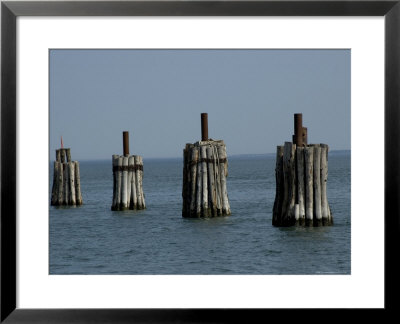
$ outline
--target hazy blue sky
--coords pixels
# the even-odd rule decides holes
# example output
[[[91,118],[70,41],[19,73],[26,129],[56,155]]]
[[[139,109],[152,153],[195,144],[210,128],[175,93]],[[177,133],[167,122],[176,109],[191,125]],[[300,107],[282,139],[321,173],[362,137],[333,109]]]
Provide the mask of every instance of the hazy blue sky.
[[[70,147],[73,160],[98,159],[111,159],[112,154],[122,154],[122,131],[130,131],[130,153],[141,155],[145,158],[162,157],[181,157],[185,143],[193,143],[201,139],[200,114],[207,111],[209,123],[209,138],[225,140],[228,155],[276,152],[276,146],[291,140],[293,132],[293,113],[303,113],[303,125],[308,128],[308,143],[326,143],[333,150],[350,148],[350,50],[50,50],[50,158],[54,158],[56,148],[60,148],[60,135],[64,138],[64,147]]]

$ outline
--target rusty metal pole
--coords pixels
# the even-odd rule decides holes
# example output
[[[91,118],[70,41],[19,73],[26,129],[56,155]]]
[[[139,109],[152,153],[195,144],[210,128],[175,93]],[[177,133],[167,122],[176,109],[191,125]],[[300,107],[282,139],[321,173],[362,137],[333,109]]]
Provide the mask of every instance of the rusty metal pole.
[[[300,113],[296,113],[298,114],[294,114],[294,133],[295,131],[294,138],[294,144],[295,144],[300,147],[304,146],[303,145],[303,133],[302,118],[302,114]]]
[[[202,137],[202,141],[207,141],[208,139],[208,114],[206,113],[201,113],[201,127]]]
[[[123,134],[123,154],[125,157],[129,156],[129,133],[128,131],[124,131]]]

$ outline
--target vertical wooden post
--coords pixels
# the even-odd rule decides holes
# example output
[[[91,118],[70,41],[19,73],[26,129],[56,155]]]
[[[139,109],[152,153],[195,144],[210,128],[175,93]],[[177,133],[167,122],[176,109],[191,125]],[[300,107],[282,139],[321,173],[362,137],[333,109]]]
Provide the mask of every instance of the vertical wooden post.
[[[69,202],[68,200],[69,205],[76,205],[76,199],[75,180],[75,163],[71,162],[66,163],[68,164],[69,182],[69,187],[70,191]]]
[[[282,211],[282,206],[284,193],[284,189],[283,166],[283,158],[284,146],[277,146],[276,163],[275,171],[276,181],[276,193],[273,210],[273,217],[272,224],[275,226],[279,226],[281,221]]]
[[[190,206],[187,204],[191,202],[188,198],[189,193],[190,194],[189,190],[190,182],[190,172],[188,172],[189,167],[190,168],[189,164],[190,154],[190,144],[186,144],[186,145],[183,151],[183,169],[182,182],[183,180],[182,187],[182,198],[183,202],[182,207],[182,214],[183,216],[190,212]]]
[[[126,186],[127,194],[126,192],[127,199],[127,203],[126,209],[131,209],[131,192],[132,188],[131,184],[132,178],[132,172],[130,164],[130,157],[128,156],[124,158],[126,158],[126,167],[127,177]]]
[[[284,197],[282,207],[282,212],[283,216],[282,221],[284,226],[289,226],[294,225],[295,221],[294,213],[295,197],[296,192],[295,173],[295,159],[294,161],[295,154],[295,150],[296,146],[290,142],[285,142],[284,148],[283,159],[284,188]]]
[[[127,160],[127,209],[132,209],[131,206],[131,193],[132,185],[131,187],[132,176],[132,172],[130,164],[130,158],[128,155]]]
[[[123,131],[123,155],[126,157],[130,156],[129,155],[129,132],[127,131]]]
[[[219,166],[220,177],[221,183],[221,193],[222,211],[223,215],[229,215],[231,214],[229,202],[227,193],[226,178],[226,169],[225,165],[227,162],[227,158],[225,145],[218,145]]]
[[[212,216],[217,216],[216,202],[215,173],[214,165],[215,159],[212,146],[208,145],[207,148],[208,170],[208,176],[209,200],[210,212]]]
[[[140,169],[139,171],[140,165],[140,157],[136,155],[135,157],[134,155],[135,161],[135,167],[136,185],[137,204],[137,209],[142,209],[141,193],[140,180]]]
[[[304,170],[305,172],[304,166],[305,168],[304,161],[304,147],[297,147],[296,151],[297,167],[297,193],[299,208],[299,225],[303,225],[305,221],[305,206],[304,199],[305,191]]]
[[[201,116],[201,123],[202,137],[202,141],[208,141],[208,114],[206,113],[202,113]]]
[[[208,203],[208,184],[207,161],[206,147],[207,146],[203,145],[199,148],[201,148],[202,171],[202,215],[203,217],[207,217],[209,216]]]
[[[116,207],[118,202],[117,201],[117,189],[118,191],[117,182],[117,174],[118,160],[119,156],[114,154],[113,156],[112,154],[112,161],[113,179],[113,193],[112,210],[117,210]]]
[[[58,180],[60,169],[60,162],[56,161],[54,163],[53,179],[53,183],[51,201],[51,205],[58,205]]]
[[[215,160],[214,165],[214,169],[216,177],[216,195],[217,211],[217,215],[219,216],[223,214],[222,197],[221,181],[220,172],[220,167],[219,163],[220,159],[217,146],[213,145],[213,151]]]
[[[299,224],[299,204],[295,204],[294,207],[294,216],[296,224]]]
[[[313,226],[313,199],[314,195],[313,190],[313,173],[314,147],[310,146],[306,146],[304,150],[305,162],[305,210],[306,226]]]
[[[121,198],[122,194],[121,190],[122,182],[122,170],[123,158],[122,156],[118,156],[117,165],[118,169],[117,170],[117,182],[116,199],[117,203],[116,206],[116,210],[120,210],[121,208]]]
[[[142,189],[142,173],[143,173],[142,169],[143,167],[142,160],[141,156],[135,156],[136,174],[136,184],[137,204],[137,209],[143,209],[145,208],[144,195]]]
[[[143,160],[141,156],[140,157],[140,188],[142,204],[142,209],[144,209],[146,208],[145,197],[143,190]]]
[[[66,148],[65,150],[66,152],[66,156],[67,162],[72,162],[70,148]]]
[[[197,217],[201,217],[202,197],[202,175],[203,173],[201,159],[201,151],[200,146],[198,150],[199,154],[199,157],[197,165],[197,173],[196,186],[197,184],[196,193],[196,215]]]
[[[318,144],[314,145],[314,177],[313,181],[314,191],[314,226],[318,226],[322,225],[322,221],[321,200],[321,191],[320,172],[321,152],[321,148]]]
[[[65,149],[60,149],[60,159],[61,163],[65,163],[66,158],[66,154]]]
[[[63,205],[68,205],[69,199],[69,175],[68,164],[64,162],[63,165],[63,186],[64,184],[63,193],[64,193],[63,198]]]
[[[130,192],[130,209],[137,209],[137,201],[136,182],[135,162],[135,158],[134,156],[130,156],[128,162],[130,177],[130,182],[128,185],[131,187]]]
[[[76,204],[78,205],[82,205],[83,201],[82,202],[82,197],[80,185],[80,175],[79,162],[76,161],[74,162],[75,166],[75,179],[76,197]]]
[[[122,159],[122,177],[121,182],[122,180],[121,187],[121,203],[120,210],[124,210],[128,209],[129,205],[128,204],[128,156],[124,156]]]
[[[196,198],[196,188],[197,168],[199,157],[199,151],[197,147],[193,147],[191,154],[191,162],[190,166],[191,166],[190,172],[191,180],[191,188],[190,193],[191,191],[190,204],[190,215],[191,217],[196,216],[197,211]]]
[[[306,146],[308,145],[308,139],[307,128],[305,127],[303,127],[303,145]]]
[[[188,177],[187,173],[188,163],[188,145],[190,144],[186,144],[185,148],[183,150],[183,165],[182,184],[182,216],[186,214],[187,212],[187,201],[186,197],[188,188]]]
[[[57,181],[59,183],[57,184],[58,190],[58,201],[57,205],[62,205],[63,203],[64,196],[63,192],[64,188],[63,177],[63,165],[60,161],[59,163],[59,169]]]
[[[61,161],[60,151],[58,148],[56,151],[56,161],[59,162]]]
[[[321,199],[322,219],[323,225],[329,225],[329,209],[327,197],[327,188],[328,166],[328,161],[327,157],[328,153],[328,145],[324,144],[321,144],[321,171],[320,175],[321,187]]]

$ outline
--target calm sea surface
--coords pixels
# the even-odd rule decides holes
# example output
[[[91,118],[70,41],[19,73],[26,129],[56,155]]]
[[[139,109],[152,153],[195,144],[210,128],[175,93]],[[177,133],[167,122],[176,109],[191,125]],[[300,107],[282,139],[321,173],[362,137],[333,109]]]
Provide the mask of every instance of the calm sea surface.
[[[185,219],[181,217],[182,164],[182,159],[144,159],[144,173],[143,186],[147,209],[142,211],[111,212],[113,179],[112,175],[111,156],[109,161],[80,161],[81,187],[84,205],[79,207],[50,207],[50,274],[226,274],[350,274],[351,255],[350,176],[350,152],[329,152],[328,200],[334,217],[334,226],[310,228],[302,227],[278,228],[272,226],[272,212],[275,195],[275,156],[245,156],[229,158],[227,186],[232,215],[227,217],[204,219]],[[50,167],[50,191],[52,184],[53,163]]]

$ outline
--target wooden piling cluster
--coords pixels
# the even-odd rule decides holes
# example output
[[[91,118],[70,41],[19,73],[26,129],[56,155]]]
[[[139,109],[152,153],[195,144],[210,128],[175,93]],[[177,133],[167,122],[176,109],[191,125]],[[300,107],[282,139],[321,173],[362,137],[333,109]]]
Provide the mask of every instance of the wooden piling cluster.
[[[207,217],[226,216],[231,214],[228,196],[227,192],[226,179],[228,175],[228,164],[226,152],[226,146],[222,140],[215,141],[213,140],[201,141],[192,144],[187,144],[183,152],[183,183],[182,196],[183,200],[182,217]]]
[[[193,144],[186,144],[183,154],[183,175],[182,196],[183,200],[182,213],[182,217],[207,217],[226,216],[231,214],[227,190],[226,179],[228,175],[228,165],[225,142],[221,140],[213,140],[208,138],[208,113],[201,113],[201,126],[202,140]]]
[[[113,181],[113,197],[111,210],[116,211],[132,209],[130,210],[141,210],[146,208],[145,199],[143,191],[143,160],[141,156],[135,155],[129,155],[129,138],[128,132],[123,132],[123,147],[124,155],[112,155]]]
[[[328,203],[327,194],[328,162],[328,157],[329,147],[325,144],[308,144],[304,141],[304,137],[297,136],[295,126],[295,132],[294,139],[302,138],[300,143],[285,142],[284,146],[277,146],[276,165],[275,173],[276,177],[276,193],[273,211],[273,217],[272,224],[275,226],[284,226],[303,225],[310,226],[333,225],[333,219],[331,211]],[[304,128],[298,127],[299,130]]]
[[[79,162],[71,160],[71,155],[70,148],[61,148],[56,151],[56,159],[54,163],[53,184],[52,189],[51,204],[52,206],[71,205],[83,205],[82,197],[80,185],[80,177]]]

